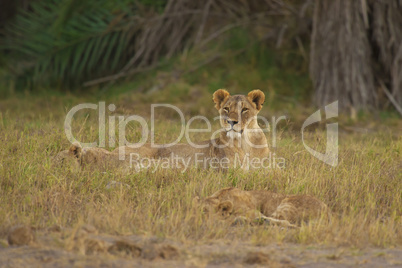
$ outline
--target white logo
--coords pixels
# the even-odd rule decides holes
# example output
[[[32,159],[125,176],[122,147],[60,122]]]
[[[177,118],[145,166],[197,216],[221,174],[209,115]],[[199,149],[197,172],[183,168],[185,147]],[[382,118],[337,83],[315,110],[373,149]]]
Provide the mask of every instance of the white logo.
[[[325,153],[321,153],[316,151],[307,145],[304,140],[304,131],[305,127],[317,122],[321,122],[321,115],[320,110],[318,110],[307,118],[303,125],[301,130],[302,136],[303,145],[313,156],[331,166],[336,167],[338,164],[338,123],[326,124],[327,132],[327,142],[326,149]],[[325,106],[325,114],[327,120],[334,117],[338,117],[338,101],[337,101]]]

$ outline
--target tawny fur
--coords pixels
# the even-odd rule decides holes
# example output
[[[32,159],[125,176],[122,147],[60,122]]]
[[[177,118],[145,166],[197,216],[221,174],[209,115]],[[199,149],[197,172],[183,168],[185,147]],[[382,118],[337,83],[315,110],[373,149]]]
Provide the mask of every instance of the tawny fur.
[[[189,160],[190,165],[208,168],[225,169],[230,167],[241,168],[246,170],[250,169],[249,162],[244,161],[245,158],[252,159],[261,159],[268,156],[269,151],[266,138],[264,133],[258,124],[256,116],[262,108],[265,98],[264,92],[257,90],[253,90],[246,95],[237,95],[231,96],[225,89],[219,89],[213,95],[213,100],[215,104],[215,108],[219,110],[222,131],[216,139],[209,140],[199,143],[199,145],[204,145],[204,148],[196,148],[188,144],[177,144],[172,146],[159,148],[151,148],[151,144],[146,144],[139,148],[133,148],[125,147],[125,161],[119,161],[119,147],[112,152],[99,148],[83,148],[78,144],[73,144],[70,149],[60,152],[56,157],[57,163],[67,164],[68,162],[75,169],[85,166],[106,167],[124,166],[126,168],[130,166],[129,159],[129,153],[139,154],[142,158],[169,158],[177,157],[181,159]],[[212,158],[213,161],[227,159],[228,163],[224,165],[219,164],[215,165],[209,162]],[[238,123],[231,126],[230,121]]]
[[[84,148],[78,143],[73,143],[68,150],[61,151],[54,159],[54,163],[58,166],[66,166],[75,171],[79,171],[81,168],[86,167],[103,170],[122,167],[127,169],[129,166],[129,157],[126,157],[124,161],[119,160],[119,153],[118,149],[111,152],[101,148],[92,147]]]
[[[322,218],[329,219],[331,213],[328,207],[320,200],[310,195],[287,195],[261,190],[246,191],[235,188],[225,188],[216,192],[199,203],[202,207],[204,211],[227,218],[230,217],[236,219],[240,217],[250,220],[261,218],[282,226],[295,227],[301,223]]]

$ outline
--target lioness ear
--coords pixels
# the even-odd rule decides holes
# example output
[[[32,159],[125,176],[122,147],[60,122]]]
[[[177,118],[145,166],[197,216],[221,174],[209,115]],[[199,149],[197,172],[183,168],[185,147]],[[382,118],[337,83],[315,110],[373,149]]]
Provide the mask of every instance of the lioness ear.
[[[252,90],[252,91],[248,93],[247,97],[251,103],[255,104],[258,111],[260,111],[265,100],[265,96],[263,92],[261,90],[257,89],[256,90]]]
[[[226,99],[230,97],[230,96],[229,92],[224,89],[220,89],[216,91],[215,91],[213,95],[213,100],[216,105],[215,106],[217,110],[220,110],[221,106],[221,105]]]
[[[79,143],[75,142],[76,143],[73,143],[69,149],[69,153],[73,155],[74,156],[79,159],[82,155],[82,147]]]
[[[223,212],[221,213],[227,215],[231,213],[233,209],[233,203],[230,201],[225,201],[221,202],[218,206],[218,208],[217,208],[219,212]]]

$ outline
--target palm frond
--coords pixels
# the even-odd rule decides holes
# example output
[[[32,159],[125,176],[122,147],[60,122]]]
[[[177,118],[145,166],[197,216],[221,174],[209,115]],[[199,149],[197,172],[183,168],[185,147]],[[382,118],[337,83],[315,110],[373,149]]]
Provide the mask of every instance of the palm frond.
[[[108,0],[92,0],[86,1],[68,0],[64,1],[48,0],[32,2],[31,11],[21,11],[12,23],[6,26],[4,38],[0,42],[0,50],[6,53],[9,64],[14,70],[17,79],[21,79],[32,84],[40,83],[50,85],[60,83],[68,87],[78,85],[85,79],[89,79],[114,72],[120,69],[130,56],[128,47],[132,41],[127,32],[132,31],[131,28],[123,27],[129,17],[133,15],[134,7],[126,7],[124,11],[120,8],[114,8]],[[120,5],[114,5],[121,7],[126,1],[120,0]],[[114,19],[119,16],[119,20]]]

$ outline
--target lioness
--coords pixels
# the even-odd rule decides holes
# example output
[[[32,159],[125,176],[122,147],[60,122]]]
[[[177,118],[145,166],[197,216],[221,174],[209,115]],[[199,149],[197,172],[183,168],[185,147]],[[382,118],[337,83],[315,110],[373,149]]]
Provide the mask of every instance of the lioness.
[[[64,150],[59,152],[53,160],[57,165],[62,166],[67,166],[74,171],[78,171],[82,167],[88,166],[96,168],[104,168],[106,169],[116,167],[121,165],[128,164],[125,162],[119,161],[118,154],[117,152],[110,152],[102,148],[96,148],[92,147],[84,148],[78,143],[73,143],[68,150]]]
[[[112,165],[129,165],[137,170],[142,168],[140,160],[145,158],[156,159],[165,159],[170,160],[173,168],[186,168],[191,165],[205,168],[226,169],[230,167],[239,167],[246,170],[250,169],[250,161],[257,161],[268,156],[269,151],[266,138],[262,130],[257,123],[257,115],[261,109],[265,99],[264,93],[259,90],[253,90],[246,95],[237,95],[231,96],[227,90],[219,89],[213,95],[213,100],[220,115],[220,121],[222,128],[219,137],[199,143],[196,147],[188,144],[178,144],[170,146],[162,146],[154,149],[149,143],[139,148],[134,148],[124,147],[125,155],[129,156],[130,160],[119,164],[118,159],[119,148],[115,149],[112,153],[100,148],[88,148],[80,149],[78,145],[74,145],[68,150],[62,152],[56,157],[59,161],[68,158],[72,159],[73,163],[80,166],[106,164],[109,160]]]
[[[310,195],[287,195],[261,190],[246,191],[235,188],[225,188],[216,192],[202,201],[197,196],[194,200],[194,205],[202,207],[203,211],[225,218],[230,218],[235,221],[242,220],[248,221],[258,219],[282,226],[297,228],[297,224],[322,217],[329,218],[331,213],[328,207],[320,200]]]

